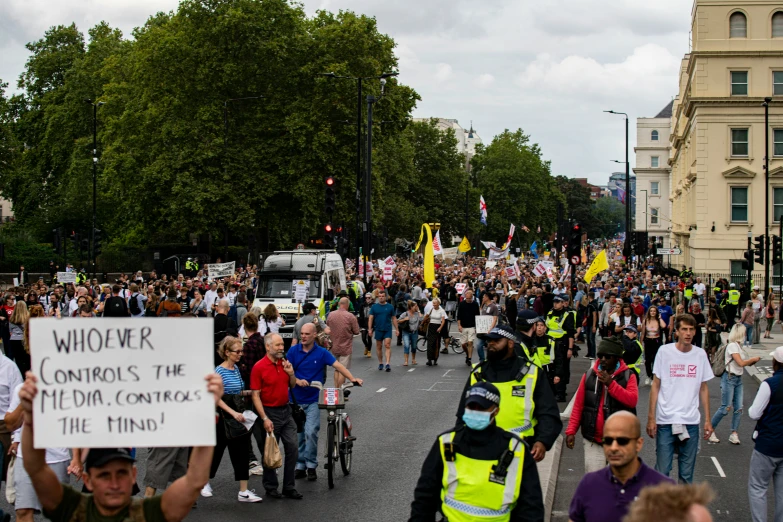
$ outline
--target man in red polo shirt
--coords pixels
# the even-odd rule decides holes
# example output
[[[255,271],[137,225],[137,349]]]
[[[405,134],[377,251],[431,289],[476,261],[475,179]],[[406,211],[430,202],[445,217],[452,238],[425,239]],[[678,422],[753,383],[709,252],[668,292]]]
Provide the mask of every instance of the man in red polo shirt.
[[[273,434],[278,442],[282,437],[285,455],[282,494],[278,490],[278,478],[274,469],[263,469],[263,484],[268,498],[281,498],[302,499],[303,495],[295,489],[295,467],[298,456],[298,444],[296,424],[292,416],[289,404],[289,389],[294,387],[296,382],[292,365],[284,357],[284,342],[280,335],[269,332],[265,337],[266,355],[253,366],[250,377],[250,388],[257,392],[252,395],[255,408],[259,416],[254,425],[253,429],[259,448],[264,449],[267,434]]]

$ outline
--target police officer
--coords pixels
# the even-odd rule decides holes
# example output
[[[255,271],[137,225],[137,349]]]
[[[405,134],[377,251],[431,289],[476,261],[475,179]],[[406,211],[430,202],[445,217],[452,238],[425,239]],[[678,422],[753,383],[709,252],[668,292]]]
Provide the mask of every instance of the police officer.
[[[730,328],[734,323],[736,316],[737,310],[740,300],[740,292],[736,289],[736,285],[731,282],[729,291],[728,296],[725,301],[726,302],[725,309],[727,319],[729,323],[728,327]]]
[[[84,268],[83,267],[77,275],[76,280],[77,285],[78,284],[84,284],[87,280],[87,276],[86,272]]]
[[[636,373],[638,384],[641,369],[644,364],[643,350],[643,346],[638,338],[638,330],[632,323],[624,327],[622,339],[623,350],[622,359],[630,369]]]
[[[554,365],[555,359],[555,341],[552,337],[548,335],[548,329],[544,320],[542,317],[538,317],[535,325],[535,329],[533,337],[533,343],[537,350],[539,364],[545,372],[554,396],[556,394]]]
[[[195,275],[196,271],[194,268],[194,264],[192,258],[188,257],[185,263],[185,275],[189,277],[193,277]]]
[[[518,357],[516,349],[518,338],[509,326],[501,325],[492,329],[488,334],[484,334],[488,344],[486,361],[475,365],[465,386],[465,391],[478,382],[490,382],[498,388],[505,402],[505,407],[497,420],[498,426],[524,438],[532,448],[532,454],[535,461],[541,461],[554,443],[562,428],[560,413],[542,370],[526,357]],[[458,425],[464,414],[465,404],[464,397],[460,402],[457,413]]]
[[[496,421],[500,413],[501,394],[495,385],[487,382],[480,382],[468,388],[462,400],[465,405],[459,427],[439,435],[426,458],[415,490],[409,521],[434,522],[438,510],[451,522],[475,521],[478,513],[494,521],[542,521],[545,515],[539,478],[534,460],[528,456],[529,447],[522,439],[498,426]]]
[[[560,371],[555,375],[560,378],[556,385],[556,397],[558,402],[566,402],[566,388],[570,380],[570,360],[573,354],[575,331],[575,324],[574,315],[565,308],[566,299],[557,294],[553,301],[553,309],[547,314],[546,321],[550,336],[555,340],[555,359],[559,360],[558,365]]]

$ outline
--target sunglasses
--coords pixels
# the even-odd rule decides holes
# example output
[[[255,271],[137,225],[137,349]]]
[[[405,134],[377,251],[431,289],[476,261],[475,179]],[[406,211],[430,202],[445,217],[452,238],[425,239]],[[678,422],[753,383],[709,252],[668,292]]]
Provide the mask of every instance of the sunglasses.
[[[634,439],[627,437],[604,437],[602,443],[605,446],[612,446],[615,441],[620,446],[625,446],[629,444]]]
[[[230,351],[230,353],[234,353],[243,354],[243,350],[240,350],[236,351]]]

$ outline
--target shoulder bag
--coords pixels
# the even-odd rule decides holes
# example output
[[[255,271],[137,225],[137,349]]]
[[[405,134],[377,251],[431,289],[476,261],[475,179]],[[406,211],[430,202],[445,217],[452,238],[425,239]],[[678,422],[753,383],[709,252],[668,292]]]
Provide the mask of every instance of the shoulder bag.
[[[227,439],[232,440],[250,434],[250,432],[245,425],[235,419],[227,412],[221,408],[220,412],[224,422],[225,434]],[[248,409],[246,403],[245,397],[239,394],[224,394],[222,398],[223,402],[235,411],[241,413]]]
[[[423,317],[423,318],[420,323],[418,328],[419,334],[423,335],[427,333],[428,327],[430,323],[430,315],[428,314]]]

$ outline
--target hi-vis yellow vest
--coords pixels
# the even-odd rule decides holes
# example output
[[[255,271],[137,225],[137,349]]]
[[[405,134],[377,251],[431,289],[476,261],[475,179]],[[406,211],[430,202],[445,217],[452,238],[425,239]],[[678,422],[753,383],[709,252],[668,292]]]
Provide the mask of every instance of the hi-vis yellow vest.
[[[640,354],[637,360],[632,364],[627,365],[629,368],[635,371],[639,374],[643,365],[644,361],[644,349],[640,341],[637,338],[634,342],[638,345],[641,350]]]
[[[733,290],[729,290],[728,297],[728,304],[733,305],[738,305],[739,303],[740,293],[738,290],[732,289]]]
[[[521,437],[528,437],[533,435],[537,420],[534,416],[535,406],[533,399],[533,395],[539,374],[539,367],[526,360],[522,369],[514,380],[506,382],[491,382],[499,389],[502,407],[495,419],[497,426]],[[470,378],[471,385],[484,380],[479,363],[475,365]]]
[[[552,361],[554,354],[555,341],[550,336],[547,347],[537,346],[537,359],[535,362],[541,366],[549,365]]]
[[[565,329],[564,331],[563,326],[570,312],[565,311],[562,315],[560,320],[558,323],[558,318],[552,314],[552,311],[547,315],[546,324],[548,328],[548,334],[554,339],[558,339],[562,338],[565,334]]]
[[[509,441],[509,451],[513,453],[513,457],[504,477],[495,474],[496,461],[472,459],[455,452],[447,458],[446,446],[452,444],[455,432],[449,432],[439,437],[441,455],[444,466],[441,495],[441,511],[450,522],[502,522],[509,521],[511,513],[517,504],[522,477],[526,448],[525,444],[515,437]]]

